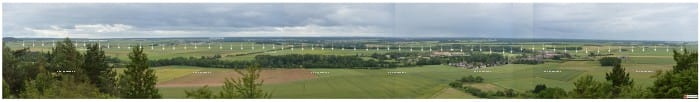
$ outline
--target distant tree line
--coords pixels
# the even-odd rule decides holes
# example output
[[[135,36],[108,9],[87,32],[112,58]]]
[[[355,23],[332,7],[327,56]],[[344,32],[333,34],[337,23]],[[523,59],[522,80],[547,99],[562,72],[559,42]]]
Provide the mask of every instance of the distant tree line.
[[[165,59],[153,60],[148,63],[152,66],[182,65],[193,66],[207,67],[224,68],[246,68],[246,65],[249,65],[253,63],[260,64],[261,67],[270,68],[389,68],[398,67],[396,62],[379,61],[371,59],[369,60],[364,60],[357,56],[324,55],[304,54],[289,54],[287,55],[257,55],[254,60],[248,61],[231,61],[221,60],[217,58],[212,58],[202,57],[198,58],[192,57],[186,58],[182,57],[178,57],[169,59]]]
[[[504,64],[508,63],[506,58],[503,55],[499,54],[493,54],[473,53],[467,53],[466,55],[462,56],[439,56],[427,58],[419,58],[417,62],[416,61],[416,65],[435,65],[453,63],[467,63],[472,64],[477,63],[493,65],[500,64]]]

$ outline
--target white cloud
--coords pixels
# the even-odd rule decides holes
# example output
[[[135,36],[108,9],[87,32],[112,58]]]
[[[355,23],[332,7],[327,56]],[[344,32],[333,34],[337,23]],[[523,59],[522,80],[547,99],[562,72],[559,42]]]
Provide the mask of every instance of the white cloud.
[[[76,31],[97,32],[119,32],[128,30],[133,28],[132,26],[123,24],[94,24],[92,25],[75,25],[74,27]]]
[[[120,33],[125,32],[133,28],[133,26],[122,24],[78,24],[80,25],[75,25],[71,28],[67,28],[61,27],[57,25],[52,25],[45,29],[33,28],[25,27],[24,30],[31,32],[36,35],[33,36],[36,37],[101,37],[105,35],[105,34],[116,33]]]
[[[59,26],[53,25],[45,29],[25,28],[25,30],[32,32],[35,36],[24,36],[27,37],[52,37],[59,38],[66,37],[89,38],[118,38],[141,37],[243,37],[266,36],[274,37],[277,36],[321,36],[326,35],[349,36],[373,36],[391,33],[382,28],[371,26],[321,26],[312,24],[300,26],[274,26],[252,27],[244,27],[215,28],[209,29],[205,28],[188,30],[178,29],[132,29],[133,26],[121,24],[81,24],[75,25],[71,29],[63,28]]]

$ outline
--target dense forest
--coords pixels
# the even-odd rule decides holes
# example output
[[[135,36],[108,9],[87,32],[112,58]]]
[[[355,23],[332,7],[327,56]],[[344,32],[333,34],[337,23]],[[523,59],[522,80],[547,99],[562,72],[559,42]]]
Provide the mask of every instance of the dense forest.
[[[114,64],[109,64],[116,61],[113,58],[107,57],[98,44],[88,44],[87,50],[84,54],[78,51],[71,40],[67,38],[58,44],[49,53],[41,52],[29,52],[27,48],[18,50],[13,50],[3,45],[3,98],[118,98],[160,98],[160,95],[155,87],[155,76],[153,71],[145,64],[147,59],[140,46],[128,54],[130,61],[125,64],[126,69],[123,75],[116,76],[116,71],[112,70]]]

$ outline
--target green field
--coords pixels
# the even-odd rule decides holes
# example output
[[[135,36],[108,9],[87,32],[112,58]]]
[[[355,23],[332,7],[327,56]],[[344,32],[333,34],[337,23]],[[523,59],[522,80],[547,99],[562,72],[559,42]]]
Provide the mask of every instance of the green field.
[[[429,66],[388,69],[311,69],[315,72],[329,72],[326,74],[317,74],[318,78],[310,80],[298,81],[288,83],[272,84],[263,85],[265,90],[273,93],[273,98],[383,98],[440,98],[435,96],[441,96],[444,88],[448,88],[445,84],[460,77],[470,75],[476,75],[484,77],[486,83],[494,85],[498,89],[506,89],[508,88],[523,92],[531,90],[538,84],[545,84],[550,87],[560,87],[568,90],[573,88],[572,82],[582,75],[589,74],[593,75],[599,80],[603,80],[604,74],[610,71],[610,67],[590,67],[597,66],[597,63],[572,61],[563,63],[552,63],[537,65],[527,65],[513,64],[493,67],[479,70],[488,70],[493,72],[476,72],[472,69],[465,69],[448,66],[437,65]],[[160,88],[165,98],[184,98],[184,90],[197,88],[199,87],[170,87],[166,88]],[[639,73],[631,72],[630,74],[636,82],[635,84],[645,86],[650,85],[652,73]],[[671,68],[650,66],[638,69],[652,70],[650,69],[665,70]],[[389,74],[386,72],[405,72],[405,74]],[[543,72],[546,70],[559,70],[562,72]],[[210,87],[215,90],[219,90],[219,87]],[[638,68],[628,68],[628,71],[633,70]]]

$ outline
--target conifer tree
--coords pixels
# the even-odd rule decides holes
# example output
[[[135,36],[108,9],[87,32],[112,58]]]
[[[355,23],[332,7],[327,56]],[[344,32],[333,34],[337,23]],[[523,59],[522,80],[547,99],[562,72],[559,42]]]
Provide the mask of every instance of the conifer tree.
[[[128,56],[131,61],[126,67],[128,68],[124,72],[124,74],[120,75],[119,80],[119,89],[120,97],[125,98],[161,98],[157,88],[155,88],[156,83],[157,79],[153,70],[149,69],[149,65],[147,63],[147,57],[145,53],[143,53],[143,48],[138,46],[132,47],[132,52]]]

